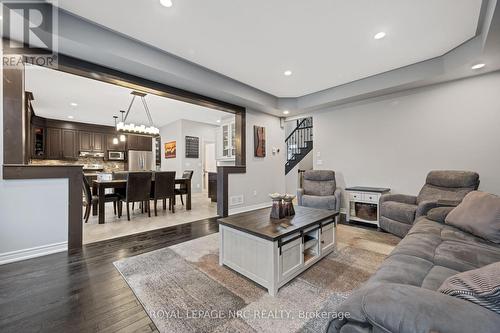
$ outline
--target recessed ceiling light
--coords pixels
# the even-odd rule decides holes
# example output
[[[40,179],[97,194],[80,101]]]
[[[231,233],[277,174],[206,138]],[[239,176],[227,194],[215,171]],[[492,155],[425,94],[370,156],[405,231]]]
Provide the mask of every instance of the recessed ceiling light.
[[[163,6],[168,8],[171,7],[172,7],[173,3],[172,4],[172,0],[160,0],[161,5],[163,5]]]
[[[218,123],[220,123],[222,121],[219,119],[215,121]]]
[[[387,35],[386,34],[385,32],[380,32],[374,35],[374,39],[378,40],[383,38]]]
[[[289,113],[289,111],[288,110],[284,110],[283,113],[283,114],[288,115]]]
[[[74,119],[74,116],[68,116],[68,119]]]
[[[291,76],[292,75],[292,71],[290,70],[286,70],[285,72],[284,70],[284,75],[287,76]]]
[[[70,105],[74,107],[78,106],[78,104],[74,102],[71,102]]]
[[[478,63],[480,64],[476,64],[471,67],[471,69],[476,70],[476,69],[480,69],[486,66],[485,65],[484,63]]]

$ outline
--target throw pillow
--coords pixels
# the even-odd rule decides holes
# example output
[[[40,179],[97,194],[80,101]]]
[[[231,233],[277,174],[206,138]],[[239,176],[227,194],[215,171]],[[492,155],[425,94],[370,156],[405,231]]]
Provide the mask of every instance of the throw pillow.
[[[499,314],[500,314],[500,262],[497,262],[478,269],[471,270],[456,274],[445,280],[438,290],[442,293],[475,303]]]
[[[461,203],[446,216],[445,223],[456,227],[467,232],[495,243],[500,243],[500,197],[488,193],[477,191],[473,191],[466,195]]]

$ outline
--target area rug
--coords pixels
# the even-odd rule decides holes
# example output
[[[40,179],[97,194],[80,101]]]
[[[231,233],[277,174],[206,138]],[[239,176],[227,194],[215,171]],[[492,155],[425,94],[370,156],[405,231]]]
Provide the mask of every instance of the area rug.
[[[327,324],[332,317],[341,315],[334,310],[347,298],[353,289],[357,288],[370,277],[400,239],[388,234],[347,226],[339,225],[337,229],[337,241],[336,250],[279,290],[277,297],[270,296],[265,289],[228,268],[219,266],[218,261],[218,234],[214,234],[166,248],[118,261],[114,263],[133,291],[160,332],[324,332]]]

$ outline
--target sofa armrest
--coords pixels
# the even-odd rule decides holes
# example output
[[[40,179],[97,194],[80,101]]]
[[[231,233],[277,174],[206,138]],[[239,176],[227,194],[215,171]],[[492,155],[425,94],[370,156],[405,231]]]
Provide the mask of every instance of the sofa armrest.
[[[386,194],[381,196],[380,200],[380,204],[381,204],[386,201],[393,201],[407,204],[411,204],[416,205],[417,198],[418,197],[409,195],[401,194]]]
[[[455,201],[451,201],[439,200],[437,201],[424,201],[420,203],[417,208],[415,219],[419,217],[428,215],[433,210],[433,217],[432,219],[438,222],[444,222],[444,219],[448,213],[461,202]]]
[[[297,202],[300,207],[302,204],[302,198],[304,194],[304,189],[302,188],[298,188],[297,191]]]
[[[447,333],[470,332],[496,332],[500,326],[500,316],[494,312],[473,303],[426,289],[413,286],[387,283],[388,284],[377,284],[364,289],[361,297],[359,297],[357,306],[360,310],[356,316],[341,320],[335,319],[330,323],[329,332],[338,332],[342,326],[349,322],[363,324],[368,324],[378,329],[374,331],[389,332],[426,333],[431,332]],[[347,310],[342,305],[340,311]]]

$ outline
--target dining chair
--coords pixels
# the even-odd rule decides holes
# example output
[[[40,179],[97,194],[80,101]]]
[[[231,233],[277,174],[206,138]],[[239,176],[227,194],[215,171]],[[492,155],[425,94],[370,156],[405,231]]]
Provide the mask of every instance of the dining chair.
[[[152,172],[129,172],[127,178],[127,183],[125,193],[125,195],[119,193],[120,203],[118,207],[118,213],[120,218],[122,214],[122,206],[125,201],[127,210],[127,220],[130,221],[130,213],[129,202],[139,202],[143,203],[143,207],[146,203],[146,208],[149,217],[151,216],[149,207],[152,178]]]
[[[180,187],[175,189],[175,193],[176,195],[180,195],[182,205],[184,205],[183,196],[188,194],[188,189],[186,184],[180,184]],[[193,175],[194,170],[185,170],[183,173],[182,178],[191,180]]]
[[[91,212],[92,205],[97,205],[99,200],[97,195],[93,195],[91,191],[90,184],[84,174],[83,176],[83,206],[85,207],[85,211],[84,215],[85,223],[87,223]],[[114,214],[117,214],[117,203],[119,199],[118,195],[114,194],[105,194],[105,202],[113,202]]]
[[[154,210],[155,216],[158,216],[157,211],[157,200],[163,200],[163,210],[166,210],[166,200],[169,199],[169,209],[175,214],[175,205],[173,205],[173,201],[175,196],[175,171],[167,171],[163,172],[155,172],[154,177],[154,182],[153,186],[151,190],[151,199],[154,200]]]

